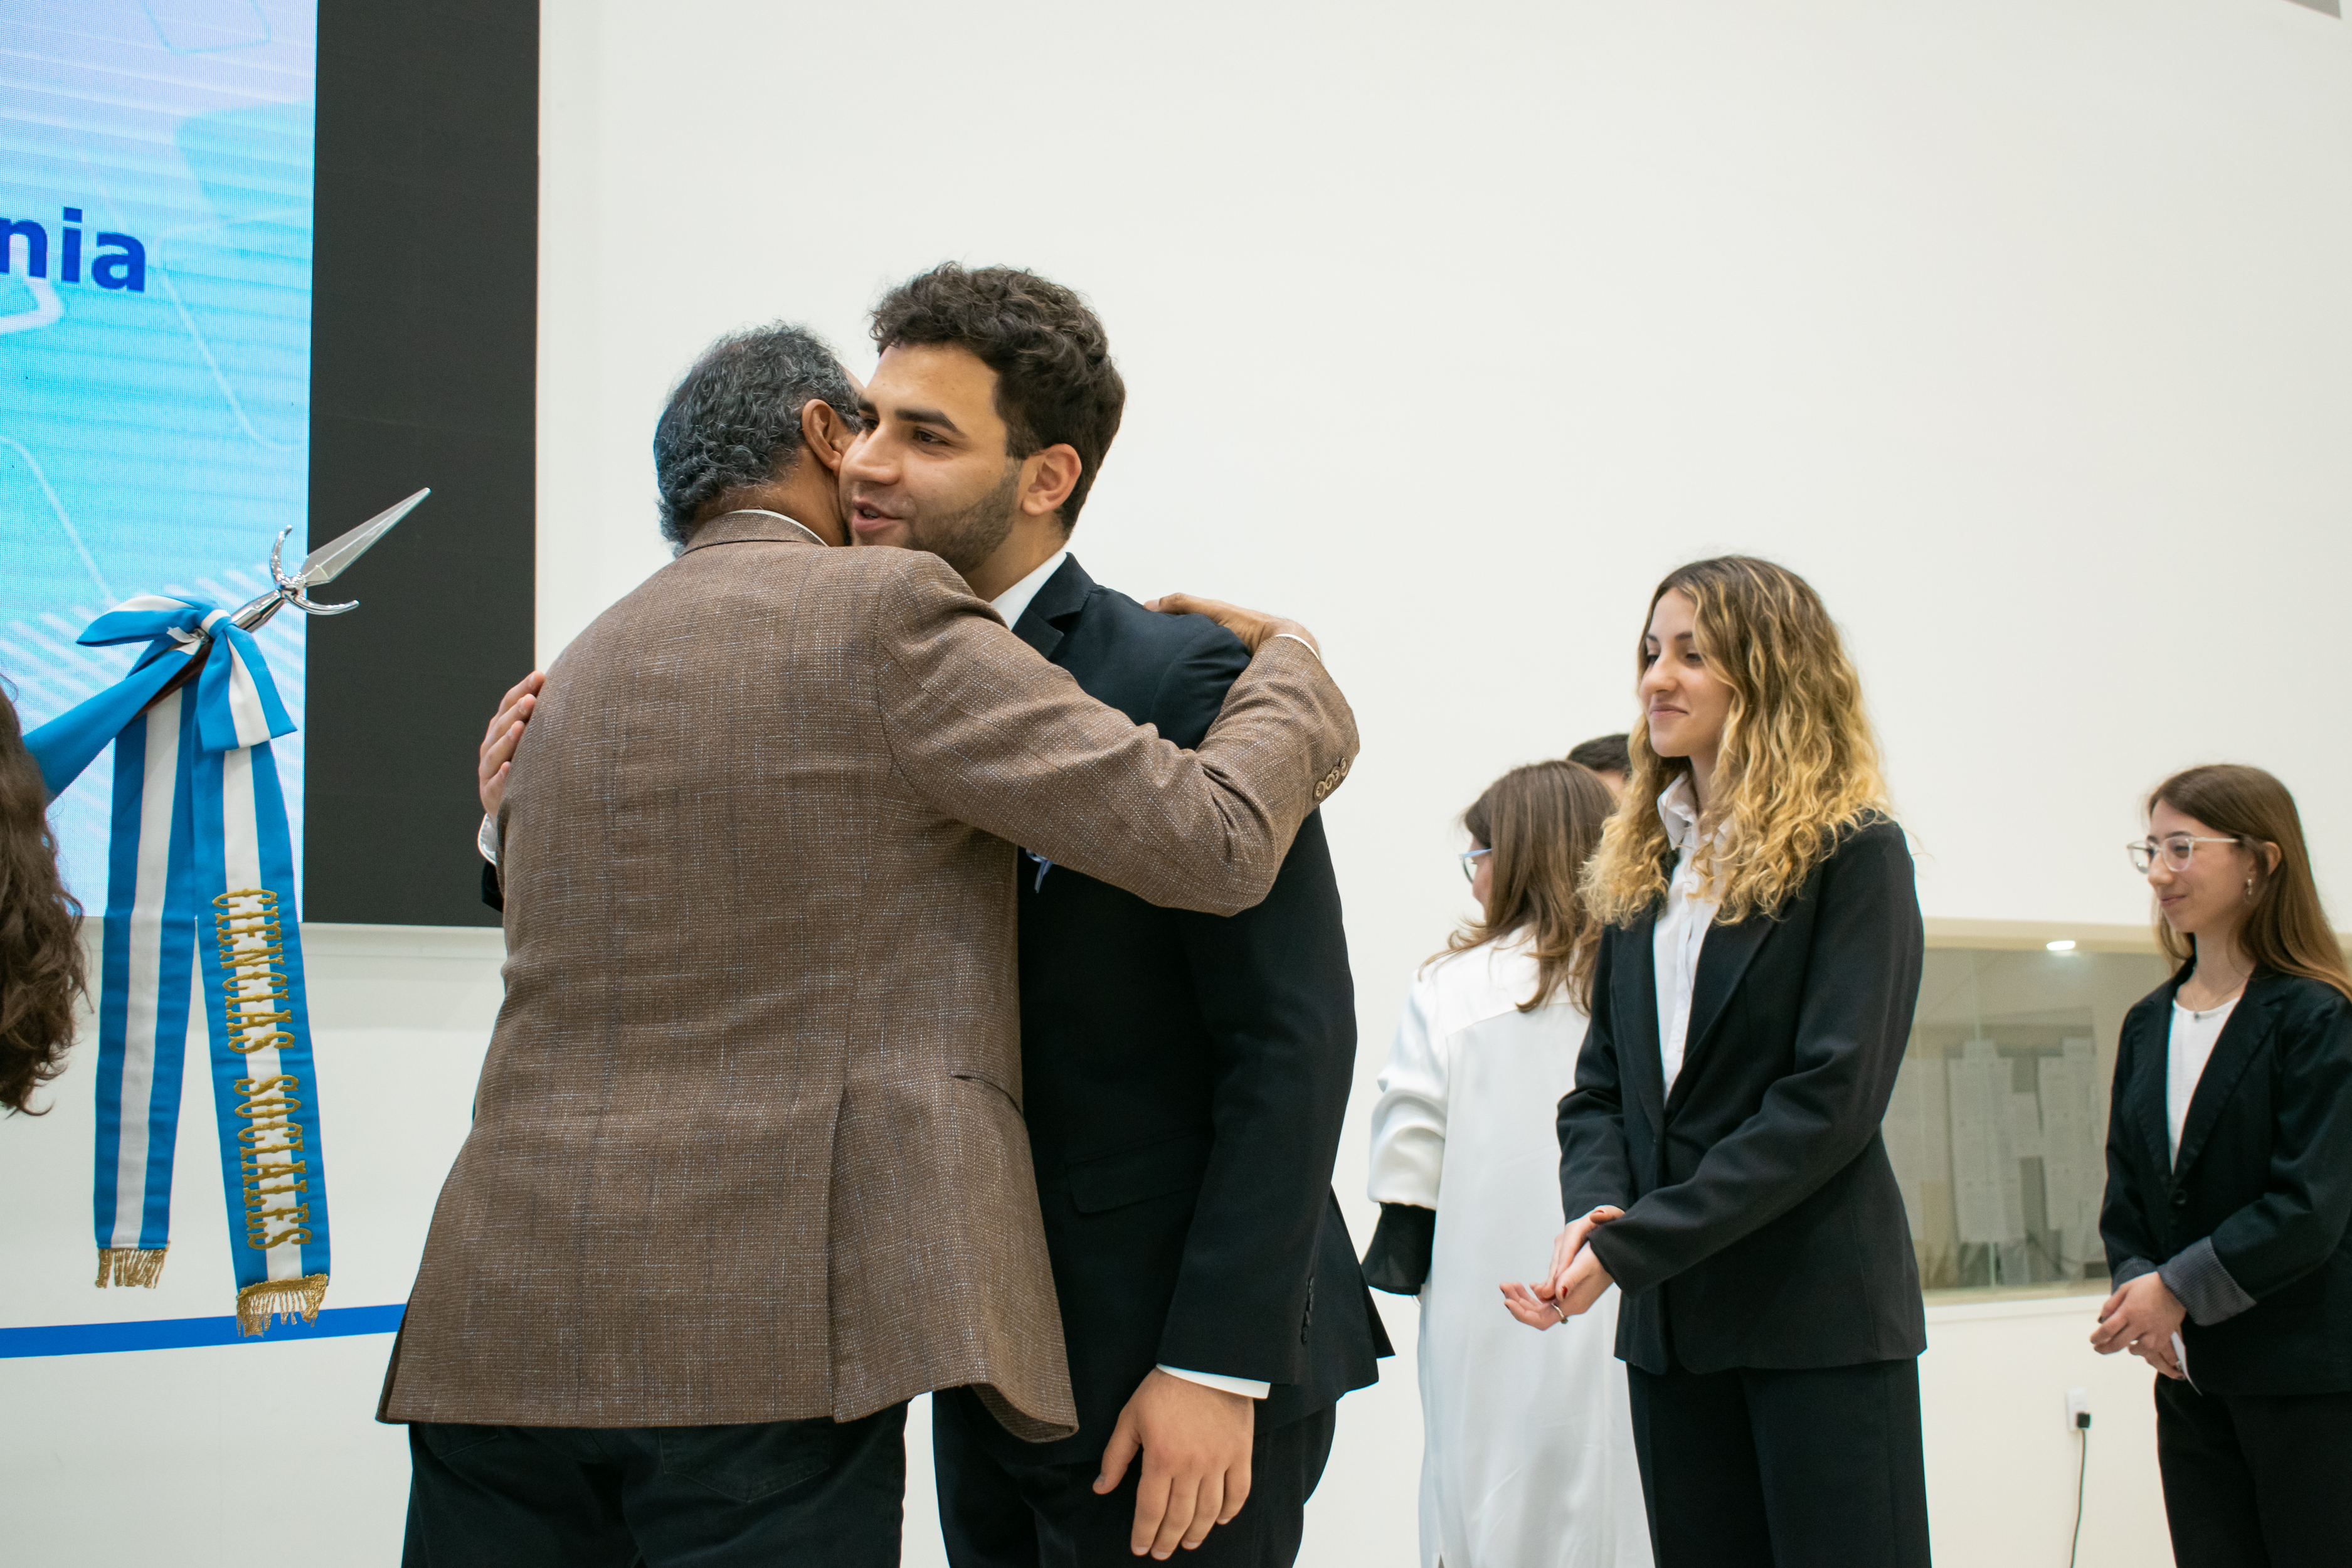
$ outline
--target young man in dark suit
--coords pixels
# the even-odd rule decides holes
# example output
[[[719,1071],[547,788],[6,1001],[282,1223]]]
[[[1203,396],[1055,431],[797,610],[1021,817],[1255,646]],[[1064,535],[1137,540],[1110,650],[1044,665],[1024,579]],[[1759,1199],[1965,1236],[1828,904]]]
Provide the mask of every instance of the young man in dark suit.
[[[955,1568],[1102,1563],[1192,1546],[1189,1563],[1285,1568],[1297,1555],[1305,1505],[1328,1457],[1339,1396],[1372,1382],[1389,1347],[1328,1183],[1354,1068],[1353,999],[1336,881],[1319,817],[1307,818],[1264,903],[1230,920],[1164,909],[1031,855],[1018,860],[1023,1103],[1080,1424],[1076,1436],[1041,1446],[1013,1437],[968,1388],[934,1396],[934,1445],[943,1531]],[[883,352],[841,470],[841,499],[856,543],[926,550],[942,558],[1026,640],[1090,695],[1184,747],[1197,746],[1250,655],[1237,637],[1203,616],[1159,614],[1093,582],[1066,548],[1072,526],[1118,423],[1125,395],[1099,322],[1074,293],[1022,271],[948,266],[911,279],[877,308],[874,336]],[[511,693],[482,749],[485,796],[497,786],[531,700],[527,683]],[[790,509],[753,483],[728,490],[723,505]]]
[[[1354,1060],[1353,1000],[1336,880],[1319,817],[1308,818],[1265,902],[1232,920],[1166,910],[1031,855],[1020,859],[1020,986],[1024,1110],[1081,1424],[1077,1436],[1041,1447],[1013,1438],[966,1389],[934,1398],[934,1440],[944,1532],[956,1568],[1100,1562],[1198,1543],[1193,1563],[1288,1565],[1298,1552],[1305,1504],[1328,1456],[1337,1398],[1374,1380],[1387,1345],[1329,1184]],[[857,542],[933,550],[1087,693],[1187,748],[1199,742],[1248,656],[1233,635],[1201,616],[1160,615],[1089,579],[1066,542],[1119,418],[1124,392],[1096,317],[1073,293],[1022,271],[949,266],[911,279],[877,307],[873,333],[882,352],[841,477]]]

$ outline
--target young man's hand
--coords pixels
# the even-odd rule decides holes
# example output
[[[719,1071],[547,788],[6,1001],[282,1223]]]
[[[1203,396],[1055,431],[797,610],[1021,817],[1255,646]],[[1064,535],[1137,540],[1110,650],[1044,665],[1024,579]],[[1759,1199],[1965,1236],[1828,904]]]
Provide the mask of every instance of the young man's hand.
[[[1247,1396],[1178,1378],[1156,1369],[1148,1374],[1120,1414],[1104,1454],[1094,1490],[1102,1495],[1116,1489],[1139,1449],[1143,1458],[1130,1545],[1134,1553],[1166,1560],[1180,1546],[1196,1548],[1213,1526],[1227,1523],[1239,1513],[1250,1491],[1255,1402]]]
[[[535,707],[536,696],[544,685],[545,676],[536,670],[506,692],[480,745],[478,770],[478,795],[486,816],[497,816],[509,777],[515,749]]]

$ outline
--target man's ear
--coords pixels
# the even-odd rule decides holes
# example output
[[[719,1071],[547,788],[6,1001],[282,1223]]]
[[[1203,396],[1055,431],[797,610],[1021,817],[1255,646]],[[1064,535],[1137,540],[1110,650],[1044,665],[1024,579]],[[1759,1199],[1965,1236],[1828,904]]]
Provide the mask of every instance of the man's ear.
[[[1050,446],[1024,459],[1020,509],[1028,515],[1042,516],[1056,513],[1067,500],[1083,472],[1083,463],[1074,447],[1065,443]]]
[[[801,421],[805,449],[828,471],[837,474],[857,431],[853,423],[824,401],[812,398],[804,403]]]

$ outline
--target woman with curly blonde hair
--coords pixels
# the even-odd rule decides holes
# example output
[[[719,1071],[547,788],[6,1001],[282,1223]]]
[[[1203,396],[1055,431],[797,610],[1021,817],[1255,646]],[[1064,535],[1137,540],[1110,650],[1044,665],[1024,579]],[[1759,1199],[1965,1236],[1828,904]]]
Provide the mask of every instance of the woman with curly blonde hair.
[[[25,744],[15,707],[0,691],[0,1105],[11,1113],[28,1111],[28,1100],[40,1084],[58,1075],[74,1030],[74,1002],[83,986],[83,956],[77,931],[80,909],[63,888],[58,868],[56,842],[47,818],[47,797],[39,767]]]
[[[1545,1279],[1503,1288],[1512,1315],[1538,1329],[1563,1323],[1619,1286],[1618,1356],[1626,1362],[1633,1433],[1659,1568],[1868,1564],[1872,1568],[1927,1568],[1928,1542],[1916,1359],[1925,1343],[1921,1299],[1903,1203],[1879,1132],[1910,1029],[1925,945],[1908,847],[1889,809],[1856,672],[1819,596],[1801,576],[1762,560],[1726,556],[1678,568],[1655,591],[1636,659],[1643,713],[1630,744],[1633,775],[1585,877],[1586,905],[1602,921],[1590,1026],[1558,1122],[1565,1227]]]

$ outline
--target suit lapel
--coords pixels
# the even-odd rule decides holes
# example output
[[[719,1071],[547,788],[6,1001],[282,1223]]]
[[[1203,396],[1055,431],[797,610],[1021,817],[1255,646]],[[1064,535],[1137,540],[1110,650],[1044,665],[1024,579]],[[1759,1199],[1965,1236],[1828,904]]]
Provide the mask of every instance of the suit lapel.
[[[1068,632],[1070,623],[1078,616],[1097,585],[1073,555],[1057,569],[1038,590],[1012,630],[1050,661]]]
[[[1654,906],[1633,921],[1627,931],[1627,960],[1615,972],[1617,995],[1612,1000],[1618,1023],[1620,1074],[1633,1084],[1634,1094],[1653,1129],[1664,1127],[1664,1092],[1654,954],[1656,910]]]
[[[1727,1005],[1764,940],[1777,922],[1760,912],[1736,925],[1710,927],[1704,939],[1696,972],[1684,1058],[1668,1107],[1670,1110],[1686,1099]]]
[[[2168,1026],[2172,995],[2177,993],[2178,981],[2167,988],[2163,1010],[2141,1016],[2141,1022],[2126,1024],[2141,1031],[2132,1043],[2137,1067],[2133,1082],[2126,1087],[2126,1113],[2135,1123],[2146,1147],[2152,1170],[2164,1173],[2171,1169],[2166,1096],[2168,1072]]]
[[[2264,982],[2252,982],[2227,1020],[2196,1086],[2185,1118],[2179,1155],[2173,1165],[2176,1179],[2192,1164],[2239,1081],[2273,1031],[2275,1022]]]

